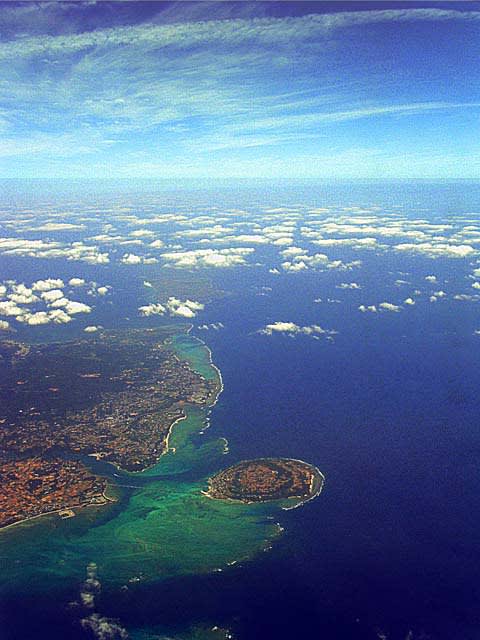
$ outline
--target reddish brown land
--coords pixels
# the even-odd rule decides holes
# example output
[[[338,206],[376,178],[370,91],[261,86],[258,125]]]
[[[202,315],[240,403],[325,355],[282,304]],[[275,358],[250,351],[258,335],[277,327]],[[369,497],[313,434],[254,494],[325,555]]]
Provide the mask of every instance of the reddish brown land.
[[[243,461],[218,473],[209,480],[208,495],[213,498],[238,500],[244,502],[259,502],[297,497],[308,499],[318,493],[323,483],[323,477],[316,467],[299,460],[276,458],[266,458],[257,460]]]

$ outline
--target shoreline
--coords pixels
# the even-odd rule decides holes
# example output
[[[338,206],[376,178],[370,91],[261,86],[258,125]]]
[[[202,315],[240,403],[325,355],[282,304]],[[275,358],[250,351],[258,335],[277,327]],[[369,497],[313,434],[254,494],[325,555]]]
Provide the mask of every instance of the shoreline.
[[[27,523],[40,518],[60,513],[63,511],[70,510],[74,512],[74,515],[67,518],[59,518],[62,519],[69,519],[78,515],[73,511],[76,509],[78,510],[90,507],[102,507],[110,503],[114,503],[118,501],[116,498],[113,498],[106,495],[106,491],[108,487],[107,486],[101,494],[105,501],[100,503],[92,503],[94,502],[72,505],[66,506],[61,508],[34,515],[8,524],[4,526],[0,526],[0,533],[18,525]]]
[[[206,403],[205,406],[200,408],[201,411],[205,411],[205,416],[202,428],[199,432],[200,434],[210,427],[209,418],[211,410],[217,403],[220,395],[224,389],[223,377],[219,368],[214,364],[211,350],[200,338],[190,335],[191,330],[194,328],[194,324],[189,324],[185,333],[176,334],[180,336],[188,335],[200,344],[200,346],[206,350],[208,354],[209,365],[215,372],[217,376],[218,388],[215,394],[214,400],[210,403]],[[169,427],[164,442],[164,449],[153,464],[148,466],[141,470],[137,471],[129,471],[124,469],[119,465],[115,463],[110,463],[119,471],[125,473],[134,475],[141,474],[152,469],[161,462],[163,457],[167,454],[176,452],[175,447],[170,448],[169,443],[173,433],[174,428],[180,423],[188,419],[188,408],[183,415],[173,421]],[[224,437],[226,451],[228,451],[228,440]],[[182,362],[182,359],[174,348],[176,357]],[[193,367],[192,367],[197,374],[203,375]],[[184,406],[196,407],[196,405],[187,405]]]

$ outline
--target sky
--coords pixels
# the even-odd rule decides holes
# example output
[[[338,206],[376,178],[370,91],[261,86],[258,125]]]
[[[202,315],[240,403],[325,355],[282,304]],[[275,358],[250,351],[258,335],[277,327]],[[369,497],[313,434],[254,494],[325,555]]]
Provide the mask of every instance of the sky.
[[[480,177],[480,3],[179,2],[2,3],[0,7],[0,177],[20,179],[157,179],[177,181],[252,178],[279,180],[375,179],[379,178],[474,179]]]

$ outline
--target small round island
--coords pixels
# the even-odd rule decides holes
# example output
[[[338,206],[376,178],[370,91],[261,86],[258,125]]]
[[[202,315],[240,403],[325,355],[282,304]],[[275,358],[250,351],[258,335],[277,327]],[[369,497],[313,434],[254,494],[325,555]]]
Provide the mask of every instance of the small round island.
[[[220,472],[209,479],[207,495],[212,498],[218,499],[239,501],[247,503],[271,501],[275,500],[298,499],[300,504],[317,496],[321,491],[324,481],[324,476],[316,467],[300,460],[285,458],[263,458],[243,461]]]

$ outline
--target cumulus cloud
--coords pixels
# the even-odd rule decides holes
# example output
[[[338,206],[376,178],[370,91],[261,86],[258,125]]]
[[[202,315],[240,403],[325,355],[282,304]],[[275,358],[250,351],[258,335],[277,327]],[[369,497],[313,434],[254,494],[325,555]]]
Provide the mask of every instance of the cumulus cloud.
[[[357,290],[361,289],[361,287],[358,283],[354,282],[349,282],[351,283],[342,283],[339,285],[337,285],[337,288],[342,289],[346,289]]]
[[[0,330],[9,330],[10,326],[10,324],[9,322],[4,320],[0,320]]]
[[[377,313],[377,307],[374,305],[370,305],[366,306],[362,304],[358,308],[362,313],[366,313],[368,312],[373,313]]]
[[[28,313],[23,313],[16,317],[17,321],[31,326],[44,325],[50,323],[51,321],[49,314],[47,312],[41,311],[42,312]]]
[[[305,335],[317,339],[321,336],[331,337],[338,332],[334,330],[324,329],[320,326],[315,324],[304,326],[300,326],[293,322],[277,321],[267,325],[263,328],[257,331],[257,333],[270,336],[277,334],[284,334],[290,337],[293,337],[297,335]]]
[[[177,251],[164,253],[160,255],[167,264],[177,268],[227,268],[246,264],[246,258],[254,252],[254,248],[244,247],[235,248],[231,247],[224,249],[201,249],[186,251]]]
[[[13,301],[0,301],[0,316],[13,316],[15,317],[23,314],[24,310],[20,307]]]
[[[132,230],[129,235],[133,237],[139,238],[144,237],[150,237],[154,235],[155,235],[153,231],[145,229],[135,229],[137,230]]]
[[[404,304],[412,306],[415,305],[415,300],[410,297],[409,297],[404,300]]]
[[[128,640],[129,636],[126,630],[116,620],[104,617],[95,611],[95,599],[101,589],[101,583],[97,575],[97,564],[91,561],[87,566],[86,570],[87,576],[86,580],[82,583],[80,591],[80,601],[83,607],[88,610],[89,615],[81,619],[80,623],[83,628],[92,635],[99,640]]]
[[[59,289],[50,289],[52,290],[44,291],[41,295],[42,299],[48,304],[57,300],[63,298],[63,291]]]
[[[174,316],[178,316],[188,318],[192,318],[196,316],[198,312],[204,309],[204,304],[194,301],[188,299],[184,301],[182,301],[174,297],[170,297],[166,305],[170,315]]]
[[[68,284],[73,287],[80,287],[85,285],[85,280],[81,278],[75,277],[69,280]]]
[[[39,299],[33,292],[33,290],[22,283],[23,284],[13,284],[11,288],[12,292],[8,295],[8,299],[18,304],[23,304],[27,305],[32,304],[38,301]]]
[[[217,331],[224,328],[224,326],[222,322],[216,322],[218,323],[214,323],[199,325],[196,329],[203,330],[212,330]]]
[[[68,314],[73,315],[81,313],[90,313],[92,309],[90,306],[84,303],[76,301],[67,300],[64,306],[65,310]]]
[[[399,312],[402,308],[403,307],[387,302],[383,302],[379,304],[379,308],[388,311],[395,312]]]
[[[56,324],[64,324],[68,323],[73,319],[64,310],[60,309],[56,309],[48,312],[48,314],[50,321]]]
[[[154,264],[158,262],[157,258],[151,257],[140,256],[132,253],[128,253],[123,255],[120,263],[128,265],[149,264]]]
[[[437,277],[434,275],[427,275],[426,277],[425,275],[425,280],[429,282],[433,283],[437,282]]]
[[[166,312],[166,308],[162,304],[156,303],[150,303],[152,304],[140,306],[138,309],[141,315],[148,317],[154,315],[164,315]]]
[[[433,258],[441,257],[462,258],[473,256],[476,252],[474,248],[470,245],[462,244],[456,244],[440,242],[425,242],[417,244],[411,243],[404,243],[393,246],[394,250],[401,252],[417,253],[426,255]]]
[[[85,229],[85,226],[72,223],[66,223],[48,222],[41,225],[31,229],[33,231],[45,231],[49,232],[62,231],[77,231]]]
[[[93,325],[89,325],[84,328],[84,332],[89,333],[94,333],[100,330],[101,327],[99,326]]]
[[[31,288],[35,291],[45,292],[54,289],[63,289],[65,285],[62,279],[57,279],[49,278],[45,280],[39,280],[33,283]]]
[[[154,248],[163,248],[164,246],[164,242],[159,239],[156,239],[149,244],[149,247]]]
[[[40,240],[30,240],[22,238],[0,238],[0,253],[7,255],[23,256],[36,258],[49,259],[59,258],[71,261],[82,261],[91,264],[105,264],[109,263],[109,254],[100,252],[96,246],[87,245],[82,242],[64,243]]]
[[[296,252],[289,255],[290,259],[281,263],[282,269],[287,272],[298,272],[310,269],[316,270],[331,269],[349,270],[353,268],[361,265],[361,261],[354,261],[347,263],[345,263],[340,260],[330,260],[326,254],[321,253],[309,254],[305,252],[301,253]],[[286,255],[287,251],[283,251],[282,255]]]
[[[456,294],[453,296],[454,300],[461,301],[476,301],[480,300],[480,296],[477,294],[472,295],[468,294]]]
[[[142,257],[135,254],[129,253],[131,254],[124,254],[121,260],[122,264],[134,265],[141,264],[142,262]]]

